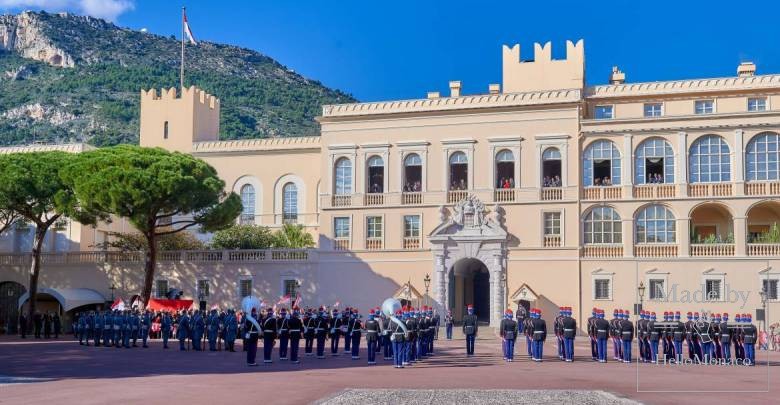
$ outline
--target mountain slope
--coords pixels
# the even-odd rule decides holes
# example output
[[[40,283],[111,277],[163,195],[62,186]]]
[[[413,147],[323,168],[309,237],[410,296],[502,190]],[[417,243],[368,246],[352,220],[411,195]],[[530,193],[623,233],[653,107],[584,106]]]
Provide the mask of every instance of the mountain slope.
[[[176,39],[118,27],[103,20],[87,17],[39,12],[25,12],[20,14],[0,16],[0,145],[29,143],[35,141],[49,142],[86,141],[96,145],[108,145],[120,143],[137,143],[139,95],[141,89],[178,86],[180,42]],[[186,85],[195,84],[221,99],[222,112],[220,137],[224,139],[316,135],[320,131],[314,119],[320,112],[321,104],[355,101],[351,96],[300,76],[269,57],[248,49],[201,41],[197,46],[187,46]]]

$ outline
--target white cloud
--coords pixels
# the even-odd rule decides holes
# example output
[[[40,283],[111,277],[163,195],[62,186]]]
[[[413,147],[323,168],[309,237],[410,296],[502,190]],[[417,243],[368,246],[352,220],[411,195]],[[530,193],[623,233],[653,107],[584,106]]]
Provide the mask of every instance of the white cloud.
[[[38,9],[53,12],[67,11],[105,19],[113,22],[122,14],[133,9],[135,5],[133,0],[0,0],[0,8],[8,10],[13,10]]]

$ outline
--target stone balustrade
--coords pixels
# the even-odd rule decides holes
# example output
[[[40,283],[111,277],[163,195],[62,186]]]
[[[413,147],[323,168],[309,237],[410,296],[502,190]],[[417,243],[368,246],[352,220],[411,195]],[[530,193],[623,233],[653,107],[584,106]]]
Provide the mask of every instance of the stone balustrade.
[[[734,256],[735,250],[735,245],[732,243],[705,243],[693,244],[690,244],[690,255],[696,257],[703,257]]]
[[[166,251],[158,252],[158,263],[175,262],[194,262],[198,263],[211,262],[253,262],[276,261],[311,261],[316,260],[316,250],[310,249],[269,249],[265,250],[208,250],[186,251]],[[77,252],[47,253],[41,254],[41,262],[46,265],[92,263],[145,262],[145,252],[93,251],[79,251]],[[0,254],[0,265],[30,265],[32,254]]]

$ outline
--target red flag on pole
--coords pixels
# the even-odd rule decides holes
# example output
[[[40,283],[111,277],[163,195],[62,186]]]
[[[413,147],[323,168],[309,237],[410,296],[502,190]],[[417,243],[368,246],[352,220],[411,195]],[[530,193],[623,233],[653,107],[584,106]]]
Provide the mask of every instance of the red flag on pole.
[[[294,308],[299,308],[302,300],[300,294],[297,294],[297,296],[292,306]]]

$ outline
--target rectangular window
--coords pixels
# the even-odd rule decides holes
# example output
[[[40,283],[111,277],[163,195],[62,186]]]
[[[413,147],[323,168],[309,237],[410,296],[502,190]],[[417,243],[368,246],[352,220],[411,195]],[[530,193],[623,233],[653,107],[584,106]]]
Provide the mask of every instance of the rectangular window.
[[[158,298],[162,299],[167,298],[167,294],[169,290],[168,284],[168,280],[156,280],[155,285],[155,290],[156,288],[155,294],[156,298]]]
[[[205,298],[209,297],[210,289],[210,283],[208,279],[200,279],[202,280],[198,280],[197,287],[197,296]]]
[[[610,119],[614,118],[613,109],[614,107],[611,105],[604,105],[600,106],[596,106],[594,110],[595,118],[598,119]]]
[[[662,103],[648,103],[644,104],[644,116],[647,117],[659,117],[663,115],[662,110]]]
[[[665,283],[663,279],[650,279],[649,282],[649,299],[654,300],[663,299],[665,295]]]
[[[348,239],[350,236],[350,224],[349,217],[334,217],[334,234],[335,238],[340,239]]]
[[[594,299],[599,300],[606,300],[610,299],[611,295],[610,286],[610,279],[595,279],[593,287],[594,289]]]
[[[561,212],[548,212],[544,214],[544,236],[560,236],[561,232]]]
[[[420,215],[408,215],[404,217],[404,237],[409,238],[416,238],[420,237]]]
[[[762,287],[766,294],[766,300],[778,300],[778,287],[779,279],[763,279],[762,282]]]
[[[695,103],[695,114],[710,114],[714,113],[714,100],[696,100]]]
[[[284,280],[284,287],[283,296],[290,296],[293,302],[297,296],[298,292],[298,287],[299,285],[297,280],[293,279]]]
[[[748,111],[753,112],[766,111],[767,107],[767,102],[766,98],[762,97],[758,97],[756,98],[748,98]]]
[[[170,122],[166,121],[164,123],[164,139],[168,139],[169,135],[169,123]]]
[[[722,284],[722,279],[705,279],[705,300],[710,301],[720,301],[722,296],[722,290],[721,292]]]
[[[241,279],[239,282],[239,286],[240,294],[242,298],[249,296],[251,296],[253,292],[253,283],[252,279]]]
[[[382,238],[383,232],[383,222],[381,216],[368,216],[367,219],[367,230],[366,234],[368,239],[378,239]]]

